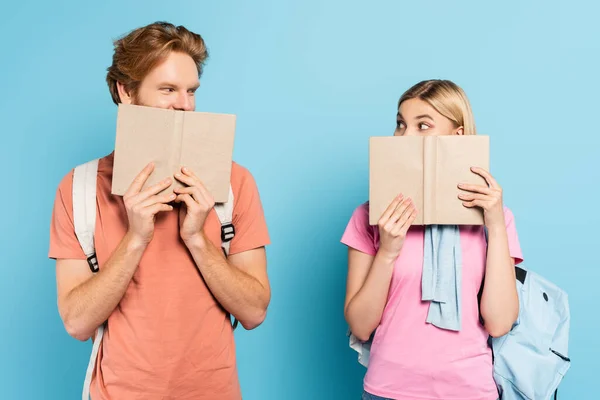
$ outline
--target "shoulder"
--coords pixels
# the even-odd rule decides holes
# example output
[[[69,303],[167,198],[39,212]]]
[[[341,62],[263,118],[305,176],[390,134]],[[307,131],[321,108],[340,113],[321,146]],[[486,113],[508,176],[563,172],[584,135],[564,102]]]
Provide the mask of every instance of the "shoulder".
[[[96,160],[94,159],[80,164],[76,165],[67,172],[61,179],[58,185],[57,191],[57,195],[60,195],[66,203],[71,203],[70,199],[73,188],[73,181],[74,173],[76,168],[84,165]],[[98,160],[98,175],[112,174],[113,159],[112,154],[96,159]]]
[[[245,167],[238,163],[234,161],[232,163],[231,173],[231,177],[232,181],[237,181],[249,178],[252,178],[252,175],[250,171]]]
[[[367,201],[359,205],[354,209],[352,217],[353,219],[357,219],[365,222],[365,225],[370,226],[368,222],[369,220],[369,201]]]
[[[232,162],[231,175],[231,184],[234,194],[241,193],[249,191],[256,191],[257,187],[255,179],[252,173],[245,167],[235,162]]]
[[[55,194],[55,207],[61,205],[70,216],[72,213],[72,195],[73,179],[74,169],[70,169],[60,180]]]
[[[507,224],[510,222],[514,221],[514,215],[512,211],[509,207],[505,206],[503,208],[504,212],[505,220]]]
[[[348,227],[353,229],[358,232],[360,232],[372,234],[372,232],[376,228],[369,224],[369,203],[370,202],[366,201],[355,208],[352,213]]]

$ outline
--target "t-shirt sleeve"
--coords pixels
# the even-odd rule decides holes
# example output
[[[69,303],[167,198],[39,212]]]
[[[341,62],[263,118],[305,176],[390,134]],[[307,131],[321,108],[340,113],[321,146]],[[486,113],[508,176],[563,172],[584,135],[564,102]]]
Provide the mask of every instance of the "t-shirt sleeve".
[[[73,171],[63,178],[56,192],[50,226],[49,258],[54,259],[87,259],[83,251],[76,236],[74,227],[72,207],[72,198],[71,196]]]
[[[365,203],[356,208],[346,228],[341,240],[342,243],[361,252],[374,256],[376,255],[377,251],[375,244],[375,228],[370,225],[369,226],[368,203]]]
[[[523,257],[518,237],[514,216],[510,209],[504,207],[505,222],[506,226],[509,248],[509,252],[511,257],[515,259],[515,266],[523,262]]]
[[[238,171],[235,183],[232,181],[234,192],[234,200],[233,223],[235,230],[235,235],[231,242],[230,254],[235,254],[265,246],[270,244],[270,239],[261,200],[255,180],[248,170],[236,164],[235,167]]]

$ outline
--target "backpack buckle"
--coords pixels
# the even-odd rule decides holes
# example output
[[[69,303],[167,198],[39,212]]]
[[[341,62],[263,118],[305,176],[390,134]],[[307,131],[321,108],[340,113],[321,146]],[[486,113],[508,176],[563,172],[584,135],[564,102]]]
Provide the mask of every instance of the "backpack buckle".
[[[90,256],[87,259],[88,264],[92,272],[94,273],[98,272],[99,268],[98,261],[96,255],[96,253],[95,253]]]
[[[222,242],[228,242],[232,240],[234,238],[235,234],[235,228],[233,224],[232,223],[228,223],[221,226],[221,238]]]

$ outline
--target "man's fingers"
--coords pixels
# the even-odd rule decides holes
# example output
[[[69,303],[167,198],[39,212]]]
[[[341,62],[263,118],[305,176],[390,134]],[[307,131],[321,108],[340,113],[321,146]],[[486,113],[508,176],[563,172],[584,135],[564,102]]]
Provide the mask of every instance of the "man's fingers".
[[[189,210],[190,209],[198,205],[196,203],[193,199],[191,195],[187,194],[181,194],[176,196],[175,202],[180,203],[185,203]]]
[[[172,183],[172,178],[166,178],[166,179],[151,186],[145,189],[132,197],[131,201],[134,205],[142,202],[168,188]]]
[[[125,194],[125,196],[129,197],[134,195],[140,192],[144,185],[147,180],[154,170],[155,166],[153,162],[148,163],[140,173],[136,176],[128,189]]]
[[[206,204],[209,205],[214,204],[214,200],[211,194],[206,188],[202,182],[190,169],[186,167],[182,167],[181,173],[175,174],[175,178],[190,187],[198,189],[192,193],[198,203]]]
[[[155,195],[148,198],[142,202],[141,202],[139,206],[143,208],[151,206],[155,204],[160,203],[165,204],[175,200],[176,196],[175,194],[167,194],[163,195]]]
[[[199,187],[194,186],[192,187],[177,188],[173,190],[177,194],[187,194],[191,195],[194,201],[201,205],[205,207],[211,207],[211,200],[204,195]]]
[[[162,203],[155,203],[155,204],[148,207],[147,210],[151,215],[155,215],[160,212],[164,212],[173,210],[173,207],[170,205]]]
[[[182,167],[182,172],[186,175],[192,177],[195,183],[195,185],[199,190],[204,198],[210,203],[212,197],[210,193],[201,180],[192,170],[186,167]]]

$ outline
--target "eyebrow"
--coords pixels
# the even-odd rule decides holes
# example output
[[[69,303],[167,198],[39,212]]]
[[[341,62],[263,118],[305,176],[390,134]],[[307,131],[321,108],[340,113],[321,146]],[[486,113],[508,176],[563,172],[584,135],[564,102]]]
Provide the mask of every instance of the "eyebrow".
[[[420,115],[415,118],[415,119],[419,120],[420,119],[429,119],[433,121],[433,119],[430,115],[426,114],[422,114],[424,115]]]
[[[424,119],[429,119],[433,121],[433,119],[430,115],[426,114],[422,114],[424,115],[420,115],[416,117],[415,116],[415,120]],[[397,119],[404,120],[404,119],[401,113],[398,112],[397,115]]]
[[[180,86],[170,82],[166,81],[158,84],[159,87],[167,86],[178,87]],[[196,83],[188,88],[189,89],[197,89],[200,87],[200,83]]]

